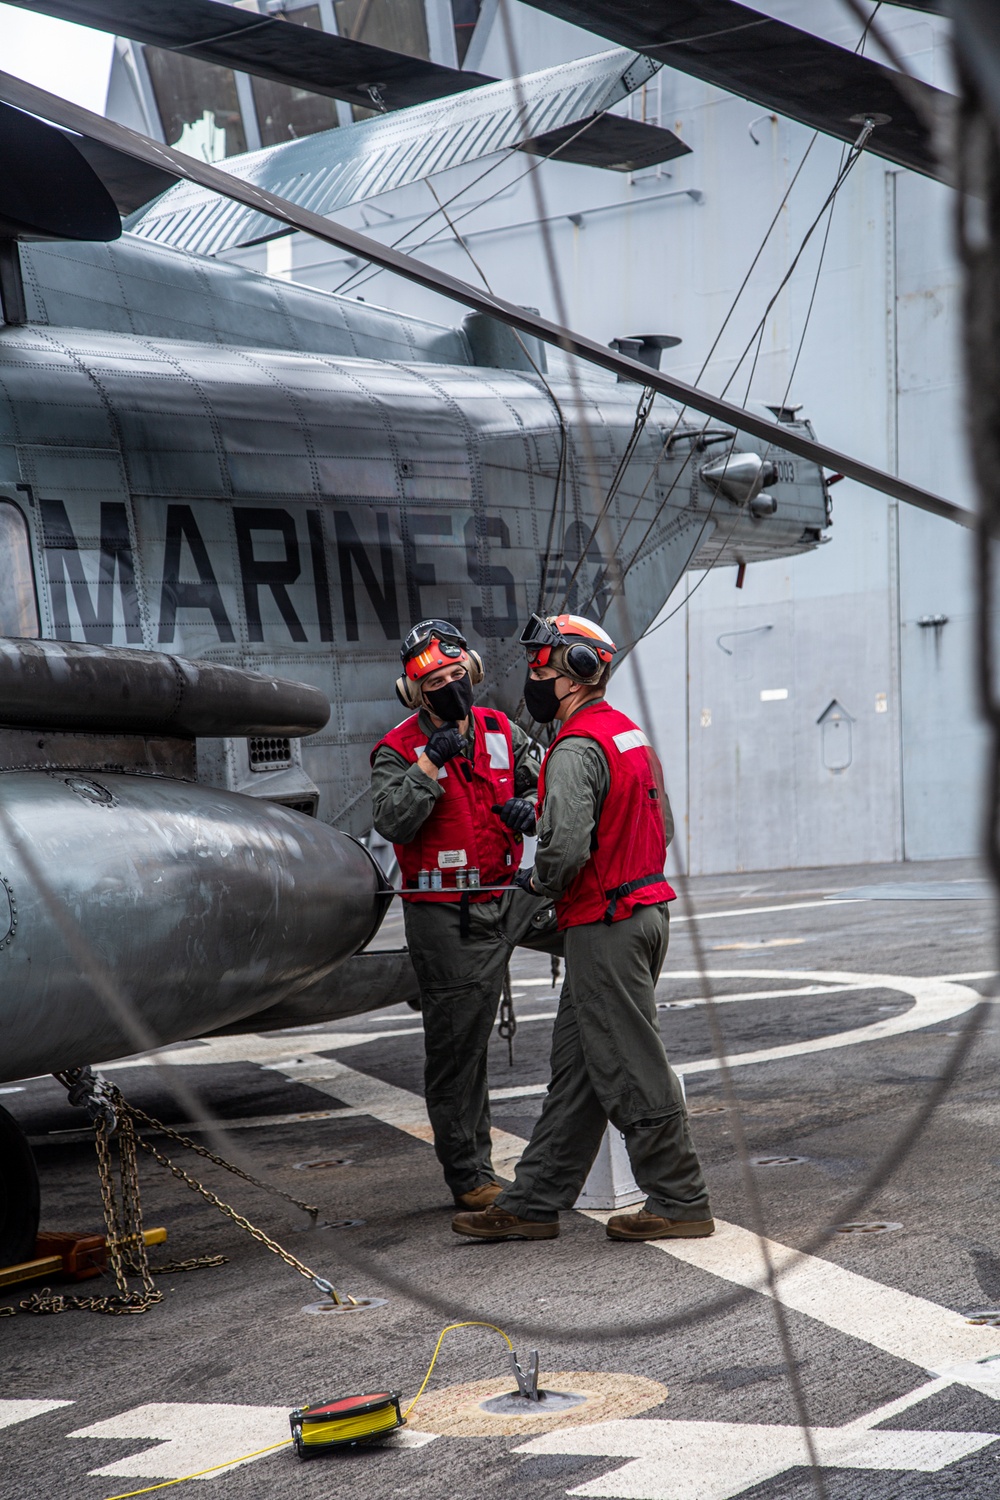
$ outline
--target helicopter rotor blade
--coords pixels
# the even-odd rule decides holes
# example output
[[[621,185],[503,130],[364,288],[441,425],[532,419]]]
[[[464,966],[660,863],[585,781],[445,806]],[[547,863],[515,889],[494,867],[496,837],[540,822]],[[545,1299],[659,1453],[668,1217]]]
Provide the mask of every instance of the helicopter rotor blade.
[[[0,71],[0,99],[13,105],[217,192],[439,294],[493,318],[672,400],[824,468],[832,469],[868,487],[927,512],[968,527],[977,525],[974,513],[896,476],[802,436],[796,431],[680,381],[582,335],[565,328],[367,236],[318,215],[197,159],[186,155],[5,73]]]
[[[634,0],[527,0],[535,9],[645,54],[659,62],[850,144],[867,115],[878,125],[867,149],[896,164],[943,181],[950,181],[950,164],[942,158],[936,136],[953,117],[958,103],[952,95],[916,79],[902,77],[894,69],[735,0],[671,0],[670,4],[636,4]]]

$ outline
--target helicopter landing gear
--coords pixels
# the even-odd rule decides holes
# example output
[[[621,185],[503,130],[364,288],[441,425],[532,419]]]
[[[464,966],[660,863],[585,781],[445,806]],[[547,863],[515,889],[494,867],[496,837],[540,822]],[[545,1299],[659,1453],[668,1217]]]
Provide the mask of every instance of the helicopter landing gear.
[[[33,1255],[39,1226],[40,1204],[39,1182],[34,1158],[26,1137],[14,1118],[0,1106],[0,1266],[16,1264],[30,1259]]]

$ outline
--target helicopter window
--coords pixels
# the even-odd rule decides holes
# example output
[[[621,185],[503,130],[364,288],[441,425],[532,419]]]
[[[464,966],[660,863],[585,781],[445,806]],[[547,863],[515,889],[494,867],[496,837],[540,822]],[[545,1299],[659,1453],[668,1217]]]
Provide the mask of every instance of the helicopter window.
[[[331,98],[311,93],[304,89],[286,86],[260,77],[252,77],[251,83],[262,145],[269,146],[337,127],[339,123],[336,101]],[[284,20],[319,31],[323,29],[319,5],[307,5],[283,13]]]
[[[335,0],[335,10],[338,32],[342,36],[409,55],[429,59],[430,54],[423,0]],[[366,119],[378,111],[360,106],[353,106],[354,120]]]
[[[25,638],[39,638],[40,631],[29,536],[25,518],[17,506],[0,500],[0,555],[4,560],[4,566],[0,573],[0,635]]]
[[[147,46],[144,53],[167,144],[210,163],[247,150],[246,137],[233,70],[175,52]]]

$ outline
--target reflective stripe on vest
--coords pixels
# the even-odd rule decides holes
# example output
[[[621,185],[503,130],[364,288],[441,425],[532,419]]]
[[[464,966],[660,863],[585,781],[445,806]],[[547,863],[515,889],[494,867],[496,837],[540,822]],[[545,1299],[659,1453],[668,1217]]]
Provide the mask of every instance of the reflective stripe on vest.
[[[591,855],[556,904],[559,929],[601,921],[609,924],[627,918],[636,906],[660,903],[674,899],[675,894],[662,873],[666,856],[662,768],[644,733],[628,717],[601,700],[576,711],[545,754],[538,786],[538,806],[541,819],[548,761],[565,737],[590,738],[602,747],[609,769],[610,787],[598,818]]]
[[[475,725],[474,761],[458,755],[439,770],[438,781],[443,793],[413,840],[404,845],[394,845],[405,886],[415,887],[420,869],[441,869],[447,885],[449,871],[462,866],[479,866],[481,885],[509,884],[520,863],[522,839],[507,828],[491,810],[494,804],[505,802],[514,795],[513,743],[509,719],[497,710],[474,707],[471,712]],[[386,734],[371,754],[373,758],[383,744],[415,763],[426,747],[426,732],[421,730],[417,713]],[[405,901],[457,901],[464,894],[453,889],[404,897]],[[480,902],[494,899],[488,892],[468,892],[469,901]]]

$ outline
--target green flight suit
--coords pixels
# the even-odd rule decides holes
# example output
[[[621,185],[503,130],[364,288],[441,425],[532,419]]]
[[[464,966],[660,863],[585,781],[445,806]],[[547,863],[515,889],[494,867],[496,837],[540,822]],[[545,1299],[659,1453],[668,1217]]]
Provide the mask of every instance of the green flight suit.
[[[498,1197],[497,1206],[526,1220],[549,1221],[576,1202],[598,1150],[608,1121],[623,1134],[636,1182],[646,1194],[646,1210],[672,1220],[705,1220],[711,1216],[706,1187],[691,1139],[681,1086],[666,1057],[657,1022],[655,987],[668,947],[669,918],[667,904],[635,907],[628,918],[606,925],[601,922],[570,926],[564,933],[566,974],[553,1033],[550,1083],[543,1110],[517,1168],[514,1184]],[[553,900],[563,892],[591,854],[591,840],[611,783],[605,754],[594,741],[579,737],[557,742],[546,763],[546,785],[533,878],[540,892]],[[666,807],[668,838],[673,823]]]
[[[497,900],[468,904],[468,937],[461,936],[459,903],[404,902],[404,923],[408,946],[420,987],[425,1047],[425,1101],[445,1179],[455,1197],[495,1178],[492,1164],[487,1065],[487,1051],[511,951],[542,903],[516,887]],[[372,777],[374,824],[380,834],[397,845],[411,842],[445,790],[439,782],[384,744],[374,758]],[[539,766],[531,741],[520,727],[512,723],[515,793],[531,796],[537,783]],[[471,717],[465,743],[471,758],[474,750],[474,722]],[[419,726],[429,736],[435,726],[423,710]]]

